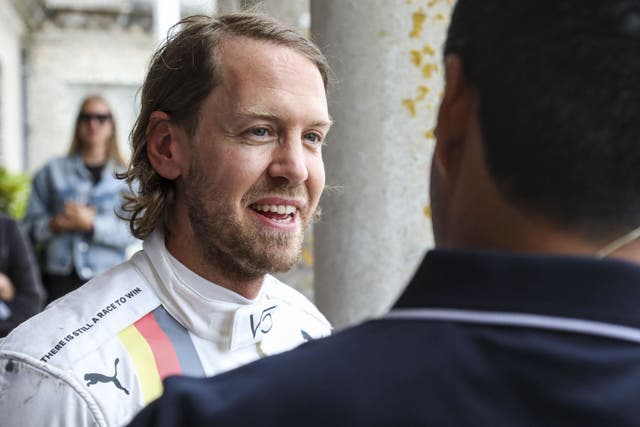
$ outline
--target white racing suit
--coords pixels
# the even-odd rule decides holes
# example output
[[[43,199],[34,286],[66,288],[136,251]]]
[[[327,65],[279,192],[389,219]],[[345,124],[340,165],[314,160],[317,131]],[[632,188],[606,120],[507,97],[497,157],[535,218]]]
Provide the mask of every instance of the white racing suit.
[[[144,248],[128,261],[97,277],[76,291],[54,302],[44,311],[21,325],[0,343],[0,424],[5,427],[22,426],[119,426],[125,424],[144,406],[162,393],[162,379],[170,375],[211,376],[247,363],[264,356],[288,350],[308,340],[329,335],[331,326],[318,310],[303,296],[271,276],[266,276],[259,296],[254,300],[248,300],[226,289],[206,281],[175,261],[166,250],[162,233],[156,232],[144,242]]]

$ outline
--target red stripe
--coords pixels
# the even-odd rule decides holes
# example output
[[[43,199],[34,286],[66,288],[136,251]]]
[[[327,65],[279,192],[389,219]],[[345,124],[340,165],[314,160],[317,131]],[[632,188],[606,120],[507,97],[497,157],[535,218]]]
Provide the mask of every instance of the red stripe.
[[[162,381],[166,377],[172,375],[181,375],[182,371],[174,346],[168,337],[158,324],[153,313],[154,312],[150,312],[142,318],[135,322],[135,327],[145,339],[151,348],[158,370],[159,375]]]

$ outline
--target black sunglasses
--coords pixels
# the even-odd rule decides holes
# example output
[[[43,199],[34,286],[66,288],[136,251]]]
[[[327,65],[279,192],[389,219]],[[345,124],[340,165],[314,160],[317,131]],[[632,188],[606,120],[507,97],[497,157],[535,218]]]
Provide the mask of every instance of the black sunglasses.
[[[79,122],[88,123],[95,119],[96,120],[101,124],[103,124],[107,122],[107,121],[111,119],[111,114],[99,114],[81,113],[79,116],[78,120]]]

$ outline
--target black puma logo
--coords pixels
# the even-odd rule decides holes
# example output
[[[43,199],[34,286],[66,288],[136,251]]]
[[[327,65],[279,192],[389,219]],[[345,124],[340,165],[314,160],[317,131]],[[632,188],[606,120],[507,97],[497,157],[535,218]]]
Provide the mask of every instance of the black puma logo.
[[[87,381],[87,387],[93,385],[97,384],[98,382],[105,383],[113,382],[116,388],[120,389],[125,392],[126,395],[130,395],[127,389],[123,387],[117,378],[117,368],[119,361],[117,357],[114,363],[114,367],[115,371],[114,375],[110,377],[99,373],[86,373],[84,376],[84,380]]]

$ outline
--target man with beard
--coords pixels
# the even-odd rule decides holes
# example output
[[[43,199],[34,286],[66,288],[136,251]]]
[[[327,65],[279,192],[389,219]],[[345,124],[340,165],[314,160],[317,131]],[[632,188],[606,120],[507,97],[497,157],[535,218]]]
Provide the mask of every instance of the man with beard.
[[[436,249],[428,253],[405,292],[387,316],[213,378],[195,380],[181,377],[166,380],[164,396],[146,408],[131,426],[179,426],[183,425],[232,426],[632,426],[640,423],[640,240],[640,89],[640,0],[457,0],[445,47],[445,89],[439,112],[430,186]]]
[[[133,155],[128,171],[122,176],[136,190],[124,203],[133,235],[144,240],[143,251],[52,305],[39,316],[24,324],[0,344],[0,410],[3,426],[32,425],[123,425],[145,404],[162,394],[162,380],[169,375],[210,376],[330,333],[330,325],[311,303],[268,273],[289,270],[299,258],[304,230],[314,217],[325,182],[321,148],[331,125],[326,100],[328,66],[321,52],[307,39],[268,17],[240,12],[215,18],[199,16],[184,19],[180,28],[154,56],[142,89],[141,111],[132,133]]]

